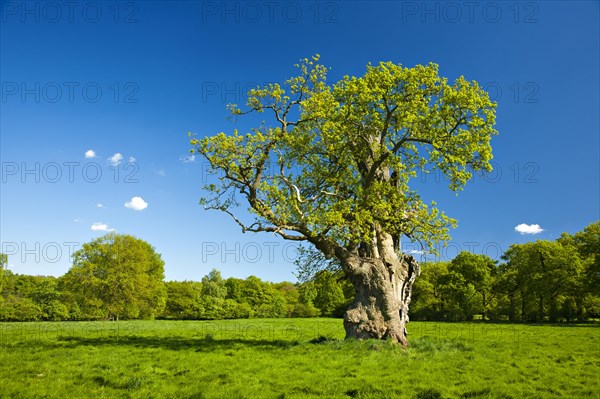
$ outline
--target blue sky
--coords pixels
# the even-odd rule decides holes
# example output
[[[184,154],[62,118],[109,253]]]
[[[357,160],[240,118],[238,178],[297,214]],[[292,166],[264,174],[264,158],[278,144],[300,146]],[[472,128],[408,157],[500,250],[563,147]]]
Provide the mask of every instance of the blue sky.
[[[198,204],[207,166],[199,159],[188,159],[188,131],[204,136],[233,130],[224,105],[245,100],[244,91],[256,84],[284,80],[294,73],[292,65],[302,58],[320,53],[322,63],[330,67],[329,80],[363,73],[368,62],[392,61],[407,66],[436,62],[442,75],[452,80],[461,75],[480,82],[497,102],[497,136],[492,141],[495,171],[484,178],[476,178],[457,196],[449,191],[444,180],[432,175],[420,175],[416,182],[424,198],[437,201],[441,209],[460,222],[448,247],[440,252],[443,259],[452,258],[461,249],[496,257],[511,244],[558,237],[562,232],[576,232],[600,217],[599,28],[600,7],[598,1],[545,1],[529,2],[295,1],[65,2],[1,2],[0,46],[0,136],[2,172],[0,206],[2,250],[8,253],[12,272],[61,276],[70,266],[69,252],[112,228],[148,240],[163,255],[167,280],[199,279],[215,266],[226,276],[244,277],[253,274],[270,281],[293,280],[294,245],[268,234],[244,234],[226,215],[204,211]],[[541,226],[539,234],[521,234],[514,229],[522,224]]]

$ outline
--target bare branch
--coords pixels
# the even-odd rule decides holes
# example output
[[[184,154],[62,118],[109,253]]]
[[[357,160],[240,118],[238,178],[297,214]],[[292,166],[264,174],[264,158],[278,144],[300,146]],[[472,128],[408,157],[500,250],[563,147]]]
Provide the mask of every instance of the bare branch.
[[[307,237],[301,234],[299,235],[292,235],[285,232],[284,230],[293,231],[299,231],[298,227],[289,225],[273,226],[264,226],[258,222],[255,222],[249,226],[247,226],[242,222],[231,212],[225,207],[221,206],[208,206],[204,208],[207,210],[218,210],[224,212],[230,216],[241,228],[243,233],[248,232],[271,232],[275,234],[279,235],[283,238],[288,240],[303,241],[307,240]]]

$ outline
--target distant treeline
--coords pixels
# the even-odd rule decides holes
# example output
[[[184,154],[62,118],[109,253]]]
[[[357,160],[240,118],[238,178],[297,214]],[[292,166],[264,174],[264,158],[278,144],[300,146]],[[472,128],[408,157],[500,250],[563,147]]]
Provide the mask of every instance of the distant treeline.
[[[274,318],[283,317],[307,317],[326,316],[341,317],[351,298],[351,287],[341,282],[330,272],[319,273],[315,280],[301,285],[288,282],[273,283],[264,281],[253,275],[245,279],[233,278],[223,279],[219,271],[213,270],[200,281],[164,281],[162,303],[153,309],[137,310],[134,304],[130,304],[130,309],[124,309],[120,312],[108,312],[109,305],[98,301],[95,306],[89,306],[76,299],[77,293],[68,291],[63,277],[19,275],[5,270],[0,316],[0,321],[79,320],[99,320],[118,317],[129,319],[135,318],[190,319]]]
[[[306,317],[342,317],[354,296],[354,289],[338,271],[320,270],[308,281],[301,283],[282,282],[278,283],[266,282],[254,276],[243,279],[222,277],[219,271],[213,270],[200,281],[164,281],[164,262],[149,244],[132,236],[111,233],[83,246],[75,255],[73,268],[62,277],[19,275],[6,270],[7,258],[1,255],[0,304],[0,321],[79,320],[97,320],[113,318],[138,319],[208,319]],[[411,320],[471,320],[476,319],[518,321],[581,321],[600,318],[600,221],[573,235],[564,234],[556,241],[541,241],[511,245],[499,263],[486,256],[462,252],[450,262],[422,263],[422,274],[415,283],[411,308]]]

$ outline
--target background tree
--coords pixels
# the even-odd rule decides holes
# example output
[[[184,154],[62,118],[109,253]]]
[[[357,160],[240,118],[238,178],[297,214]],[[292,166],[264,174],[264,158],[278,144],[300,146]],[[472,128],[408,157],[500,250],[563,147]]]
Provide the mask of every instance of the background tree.
[[[314,302],[317,296],[317,292],[316,290],[314,281],[310,280],[301,284],[298,289],[299,295],[298,303],[294,310],[294,316],[299,317],[315,317],[320,315],[321,311],[314,306]]]
[[[233,300],[240,303],[246,302],[243,293],[244,280],[238,278],[230,277],[225,280],[225,286],[227,289],[227,293],[226,298]]]
[[[582,264],[576,251],[558,242],[540,240],[532,243],[511,245],[504,255],[508,269],[513,269],[516,276],[516,281],[521,299],[521,320],[531,320],[542,321],[548,318],[554,322],[561,314],[561,310],[565,305],[566,298],[577,294],[580,290],[581,275],[583,271]]]
[[[213,268],[209,273],[202,278],[201,293],[201,303],[204,311],[202,314],[202,318],[209,319],[219,319],[224,318],[225,312],[224,306],[227,293],[227,288],[220,272]]]
[[[598,253],[598,222],[574,234],[562,234],[556,242],[542,241],[511,246],[504,256],[505,262],[496,267],[490,259],[481,255],[462,253],[449,262],[428,262],[421,265],[422,272],[414,287],[411,317],[421,320],[464,320],[484,311],[482,289],[489,288],[486,292],[486,318],[491,320],[530,321],[584,321],[600,318],[600,296],[593,272]],[[187,281],[170,281],[165,284],[167,298],[165,308],[159,317],[171,319],[274,317],[314,317],[321,314],[339,318],[354,294],[354,287],[343,278],[343,271],[336,262],[327,260],[322,257],[310,267],[299,266],[298,274],[303,276],[303,282],[293,284],[289,282],[269,283],[251,275],[248,279],[230,278],[224,280],[216,269],[204,277],[205,290],[201,282]],[[83,320],[105,318],[108,314],[101,299],[83,296],[71,286],[72,273],[62,277],[24,275],[5,270],[5,281],[0,296],[0,321]],[[214,303],[208,313],[203,306],[208,302]],[[491,284],[488,286],[486,266],[490,270]],[[147,317],[141,312],[137,317]]]
[[[491,302],[493,280],[496,275],[496,262],[487,256],[483,255],[473,254],[462,250],[450,263],[449,271],[460,276],[467,292],[475,291],[478,295],[473,300],[466,301],[473,304],[464,303],[464,308],[473,309],[473,313],[468,315],[466,319],[472,319],[473,314],[478,313],[482,315],[482,319],[486,320],[486,315],[490,308],[490,300]],[[469,293],[467,297],[472,297]]]
[[[299,302],[299,292],[297,286],[289,282],[282,282],[280,283],[274,283],[273,286],[274,289],[279,292],[284,299],[286,304],[286,308],[285,317],[292,317],[295,309]]]
[[[263,318],[276,318],[285,317],[287,313],[287,305],[284,297],[280,291],[273,290],[269,296],[269,300],[266,302],[261,304],[256,310],[256,317]]]
[[[252,275],[247,277],[243,284],[242,291],[242,295],[247,303],[256,311],[263,305],[267,305],[273,299],[273,292],[267,283],[264,282],[258,277]]]
[[[579,284],[572,287],[575,291],[573,299],[576,305],[577,319],[585,319],[587,313],[593,317],[600,317],[600,220],[585,227],[583,231],[578,232],[573,235],[563,233],[558,240],[562,245],[576,251],[582,263],[582,267]]]
[[[248,318],[254,316],[254,309],[249,305],[247,300],[244,296],[244,292],[243,292],[245,283],[243,279],[231,277],[225,280],[225,287],[227,288],[227,292],[225,306],[225,318]]]
[[[7,321],[37,321],[43,319],[43,313],[40,305],[34,301],[33,297],[36,290],[36,284],[39,284],[43,278],[36,276],[14,274],[6,269],[4,288],[2,294],[3,298],[3,302],[0,308],[0,319]]]
[[[513,264],[501,263],[498,268],[498,275],[493,284],[493,290],[498,299],[496,306],[493,310],[493,314],[496,318],[500,318],[504,315],[509,321],[513,322],[521,319],[519,310],[520,292],[522,292],[522,276]]]
[[[445,277],[448,273],[448,262],[426,262],[421,267],[421,276],[415,283],[413,297],[414,304],[410,313],[420,320],[441,320],[446,318],[446,310],[452,306],[447,303],[449,298],[445,298],[444,294],[448,291],[444,286]]]
[[[163,281],[164,277],[164,261],[149,243],[129,235],[110,233],[85,244],[74,255],[74,265],[63,278],[62,285],[69,293],[69,300],[73,302],[87,315],[94,317],[152,318],[163,310],[165,305],[166,293]]]
[[[40,307],[41,315],[41,319],[55,321],[69,319],[69,312],[67,307],[62,301],[62,295],[58,286],[58,281],[55,277],[49,276],[27,276],[32,278],[31,290],[27,296],[32,299],[35,304]]]
[[[445,299],[443,316],[447,319],[455,321],[468,320],[472,320],[474,315],[481,311],[481,301],[473,284],[470,284],[462,274],[454,268],[451,268],[452,264],[450,263],[446,274],[440,276],[441,289],[442,295]]]
[[[321,315],[326,316],[342,316],[344,313],[350,302],[346,298],[344,294],[343,287],[340,281],[340,276],[335,274],[328,270],[324,270],[317,273],[314,280],[315,289],[317,294],[314,300],[314,305],[321,311]]]
[[[234,118],[249,112],[268,113],[272,120],[243,134],[238,132],[191,140],[192,148],[208,160],[211,170],[218,178],[206,186],[209,195],[200,201],[208,209],[220,210],[232,216],[245,232],[271,232],[289,240],[309,242],[327,258],[336,258],[355,290],[355,300],[344,316],[346,337],[390,339],[408,345],[405,328],[413,283],[419,272],[419,266],[413,257],[399,253],[401,236],[428,246],[449,238],[447,229],[456,223],[438,210],[435,203],[427,204],[408,184],[418,169],[440,170],[448,178],[450,190],[459,191],[470,178],[472,170],[490,170],[491,149],[490,140],[494,133],[495,105],[475,81],[469,82],[461,76],[452,83],[441,77],[435,64],[407,68],[388,62],[368,67],[362,77],[346,77],[330,86],[326,82],[327,69],[318,63],[319,56],[297,64],[300,73],[281,84],[272,84],[248,91],[247,111],[231,106]],[[256,218],[250,220],[236,212],[242,198]]]
[[[202,284],[198,282],[188,281],[170,281],[165,283],[166,293],[166,302],[162,317],[170,319],[199,319],[204,312],[201,299],[202,291]]]

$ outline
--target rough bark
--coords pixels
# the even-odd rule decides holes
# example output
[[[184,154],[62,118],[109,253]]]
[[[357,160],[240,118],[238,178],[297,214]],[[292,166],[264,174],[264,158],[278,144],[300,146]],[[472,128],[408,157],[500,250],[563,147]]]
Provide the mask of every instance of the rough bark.
[[[413,284],[420,271],[419,266],[415,259],[411,256],[404,255],[399,258],[394,254],[395,262],[390,262],[389,253],[385,254],[384,248],[384,260],[375,258],[360,258],[351,268],[355,271],[351,274],[350,279],[356,290],[355,299],[344,316],[344,325],[346,332],[346,338],[364,339],[368,338],[383,339],[389,339],[408,347],[406,325],[409,320],[408,311],[411,298]]]

